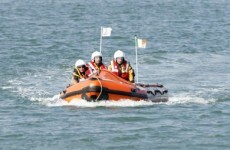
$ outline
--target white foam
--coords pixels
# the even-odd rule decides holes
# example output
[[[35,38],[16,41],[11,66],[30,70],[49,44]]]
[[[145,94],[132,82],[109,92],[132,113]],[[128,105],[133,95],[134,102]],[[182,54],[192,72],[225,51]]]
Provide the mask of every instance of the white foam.
[[[154,105],[154,103],[147,101],[142,101],[124,100],[116,101],[108,100],[104,100],[96,102],[89,102],[85,100],[81,99],[74,99],[70,102],[69,103],[64,100],[59,99],[55,102],[56,103],[52,102],[45,104],[50,107],[63,106],[74,106],[83,108],[87,108],[104,107],[134,107],[145,106],[149,106]]]
[[[206,99],[204,98],[191,95],[188,93],[184,93],[180,94],[169,97],[169,101],[165,103],[168,105],[182,104],[191,103],[204,104],[208,104],[216,102],[216,100],[214,99]]]
[[[51,94],[49,92],[49,91],[44,88],[41,87],[44,87],[39,85],[42,85],[38,82],[33,80],[30,81],[30,79],[26,80],[23,78],[19,79],[21,80],[11,80],[7,81],[7,85],[2,87],[0,87],[4,90],[9,90],[11,92],[15,93],[24,98],[30,99],[29,100],[34,102],[38,101],[39,102],[44,101],[44,99],[51,99],[49,98],[44,98]]]
[[[187,104],[191,103],[200,104],[208,104],[216,102],[216,100],[214,99],[207,99],[200,97],[193,96],[188,94],[189,93],[182,93],[184,94],[180,94],[169,97],[169,101],[167,102],[153,103],[155,102],[140,100],[142,101],[136,101],[125,99],[117,101],[107,100],[100,101],[96,102],[89,102],[85,100],[79,99],[74,99],[70,102],[69,103],[59,98],[59,95],[55,95],[53,98],[47,99],[43,101],[45,105],[49,107],[66,106],[74,106],[84,108],[107,107],[136,107],[145,106],[160,105],[158,104],[164,105],[168,105]]]
[[[0,88],[4,90],[8,89],[12,89],[14,87],[10,86],[4,86]]]

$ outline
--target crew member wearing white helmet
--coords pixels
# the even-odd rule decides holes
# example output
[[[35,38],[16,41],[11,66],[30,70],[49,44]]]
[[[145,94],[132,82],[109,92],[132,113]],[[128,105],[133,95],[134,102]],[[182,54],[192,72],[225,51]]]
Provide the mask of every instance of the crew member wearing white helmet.
[[[75,66],[74,70],[72,74],[72,79],[71,83],[74,84],[79,83],[77,82],[83,81],[88,78],[88,74],[87,73],[88,67],[86,65],[85,61],[81,59],[78,59],[75,64]]]
[[[94,52],[93,52],[91,56],[91,60],[88,64],[89,68],[89,76],[94,75],[92,74],[97,74],[99,73],[101,69],[106,69],[106,67],[103,63],[102,60],[102,56],[101,52],[96,51]]]
[[[134,71],[130,65],[125,59],[125,55],[123,51],[119,50],[117,50],[114,54],[114,58],[111,62],[110,67],[109,65],[108,70],[112,72],[118,76],[124,79],[133,83],[134,83],[134,75],[135,77]]]

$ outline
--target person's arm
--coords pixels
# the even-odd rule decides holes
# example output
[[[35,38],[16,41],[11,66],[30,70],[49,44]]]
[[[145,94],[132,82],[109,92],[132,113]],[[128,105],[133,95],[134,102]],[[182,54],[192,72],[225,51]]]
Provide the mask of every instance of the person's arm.
[[[129,67],[129,81],[133,83],[134,83],[134,77],[135,75],[134,71],[130,65]]]
[[[79,82],[79,78],[74,71],[72,74],[72,77],[71,84],[75,84]]]

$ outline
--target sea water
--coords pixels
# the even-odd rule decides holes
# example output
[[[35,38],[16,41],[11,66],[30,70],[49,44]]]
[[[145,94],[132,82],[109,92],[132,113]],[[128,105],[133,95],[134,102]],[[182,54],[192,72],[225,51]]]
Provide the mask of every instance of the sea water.
[[[136,0],[107,0],[91,1],[69,0],[62,1],[58,0],[39,0],[35,1],[25,0],[0,0],[0,7],[0,129],[0,148],[5,150],[14,149],[129,149],[206,149],[230,149],[230,85],[230,7],[230,1],[226,0],[157,0],[153,1],[147,0],[140,1]],[[125,100],[118,102],[108,101],[94,102],[87,102],[83,100],[68,103],[58,98],[58,94],[70,83],[72,70],[77,59],[83,59],[90,62],[91,53],[100,48],[100,27],[112,27],[112,37],[102,37],[102,47],[103,61],[107,66],[112,59],[114,52],[119,49],[123,50],[132,67],[136,70],[134,35],[147,39],[147,49],[138,49],[138,57],[139,83],[161,83],[169,90],[169,101],[165,103],[153,103],[144,101],[134,102],[130,100]]]

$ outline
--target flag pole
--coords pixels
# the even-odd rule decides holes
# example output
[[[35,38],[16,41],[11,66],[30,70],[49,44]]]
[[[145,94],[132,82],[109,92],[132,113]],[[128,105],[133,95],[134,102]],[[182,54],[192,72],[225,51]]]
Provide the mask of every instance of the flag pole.
[[[135,40],[135,44],[136,58],[136,70],[137,80],[137,84],[138,82],[138,63],[137,50],[138,45],[137,40],[137,35],[134,36]]]
[[[100,51],[101,53],[102,45],[102,32],[103,28],[102,30],[103,27],[101,27],[100,38]]]

